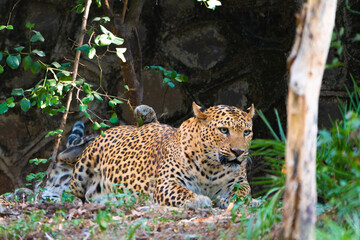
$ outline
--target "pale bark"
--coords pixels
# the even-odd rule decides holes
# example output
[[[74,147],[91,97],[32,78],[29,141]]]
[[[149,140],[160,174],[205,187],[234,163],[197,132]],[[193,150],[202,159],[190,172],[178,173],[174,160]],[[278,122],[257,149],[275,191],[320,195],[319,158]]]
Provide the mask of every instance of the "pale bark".
[[[290,71],[289,93],[288,97],[287,124],[286,169],[286,185],[284,199],[283,228],[284,239],[299,239],[303,240],[315,238],[314,234],[316,218],[316,204],[317,200],[316,185],[316,146],[317,132],[318,106],[320,90],[324,69],[329,49],[334,22],[336,9],[336,0],[308,0],[301,14],[298,18],[297,33],[294,46],[288,60]]]

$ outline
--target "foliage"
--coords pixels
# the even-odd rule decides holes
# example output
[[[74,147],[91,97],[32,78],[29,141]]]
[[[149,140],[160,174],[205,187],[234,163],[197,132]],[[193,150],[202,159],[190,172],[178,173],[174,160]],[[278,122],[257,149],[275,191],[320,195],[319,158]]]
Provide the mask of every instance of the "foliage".
[[[359,162],[360,156],[360,90],[353,78],[354,88],[353,93],[348,90],[349,98],[349,102],[339,102],[340,109],[342,113],[343,118],[332,123],[333,127],[329,130],[323,130],[319,131],[317,156],[317,171],[316,169],[318,199],[319,203],[317,207],[318,217],[316,234],[318,239],[359,239],[360,235],[359,217],[360,207],[360,166]],[[253,220],[249,221],[245,219],[246,225],[246,229],[242,229],[242,233],[241,238],[254,239],[259,239],[268,236],[269,232],[262,230],[265,229],[269,230],[272,225],[280,222],[281,218],[280,212],[281,208],[280,198],[284,188],[285,183],[284,166],[284,160],[286,139],[276,110],[275,110],[280,136],[277,135],[263,114],[259,111],[259,115],[264,121],[273,135],[274,139],[255,139],[250,147],[256,151],[251,155],[259,155],[264,156],[267,176],[256,178],[252,184],[260,184],[265,188],[260,194],[266,193],[263,204],[255,211]],[[273,213],[273,215],[266,213]]]
[[[277,191],[279,190],[283,190],[285,185],[285,176],[284,172],[285,160],[285,153],[286,139],[285,134],[283,128],[281,124],[280,118],[277,110],[275,108],[275,113],[278,127],[279,131],[279,135],[277,134],[264,115],[261,110],[257,112],[258,114],[264,122],[270,131],[274,139],[256,139],[252,141],[250,148],[255,151],[250,155],[254,156],[258,155],[264,157],[264,167],[266,174],[265,176],[257,177],[254,179],[253,184],[262,186],[263,190],[257,193],[257,195],[263,195],[264,193]]]
[[[283,191],[282,189],[275,191],[276,190],[270,191],[262,198],[263,203],[258,207],[254,207],[250,209],[252,213],[250,217],[246,215],[243,209],[242,209],[247,200],[243,201],[237,202],[235,206],[232,210],[232,215],[235,216],[235,212],[239,210],[242,211],[241,218],[237,219],[233,217],[233,221],[240,221],[243,223],[240,227],[238,232],[239,232],[238,238],[243,239],[259,239],[270,238],[271,231],[272,227],[281,222],[281,212],[282,202],[280,201]]]
[[[202,4],[203,2],[205,6],[206,7],[210,9],[215,10],[215,9],[217,6],[221,6],[221,1],[215,0],[196,0]]]
[[[13,219],[12,223],[6,226],[1,224],[0,225],[0,237],[3,239],[24,239],[27,234],[32,231],[36,228],[39,222],[42,222],[44,215],[45,211],[37,211],[30,213],[30,215],[26,215],[24,219],[18,219],[20,220]]]
[[[179,83],[188,82],[188,77],[184,75],[180,74],[175,71],[170,71],[160,66],[148,66],[144,68],[146,69],[144,70],[153,70],[159,73],[160,73],[163,78],[163,84],[165,84],[170,87],[173,88],[175,87],[177,82]]]
[[[67,96],[68,92],[74,88],[78,90],[77,99],[79,105],[79,109],[93,124],[93,130],[110,127],[107,122],[115,124],[119,121],[115,111],[115,107],[127,100],[114,96],[109,96],[101,85],[102,72],[100,75],[100,87],[94,90],[92,85],[86,82],[86,80],[77,76],[73,79],[71,71],[68,70],[72,62],[52,62],[50,65],[39,60],[46,55],[42,50],[36,49],[32,49],[34,43],[38,44],[45,41],[41,33],[35,30],[35,25],[27,21],[26,25],[28,40],[28,47],[22,46],[18,46],[10,50],[0,51],[0,64],[4,61],[4,65],[0,65],[0,73],[3,74],[5,70],[20,70],[21,65],[24,72],[29,70],[34,74],[42,74],[43,78],[38,81],[35,86],[28,89],[19,88],[13,89],[10,96],[0,103],[0,114],[6,113],[9,109],[19,105],[22,111],[27,112],[33,107],[37,107],[50,116],[54,116],[60,113],[64,113],[66,108],[63,104],[63,99]],[[98,17],[93,20],[93,23],[88,32],[90,38],[89,43],[79,47],[77,49],[84,52],[91,60],[96,56],[100,71],[101,70],[100,59],[104,56],[106,52],[114,52],[122,61],[126,61],[123,54],[126,49],[122,48],[116,48],[116,51],[109,51],[110,43],[117,46],[123,44],[124,40],[114,35],[101,24],[111,20],[106,17]],[[104,97],[111,109],[109,112],[110,116],[109,120],[103,119],[94,114],[96,117],[100,118],[100,122],[93,120],[91,116],[92,111],[88,108],[88,104],[95,100],[104,102]],[[78,0],[75,8],[78,13],[82,13],[84,1]],[[27,179],[36,180],[45,175],[42,173],[29,175]],[[8,21],[7,25],[1,25],[0,30],[10,30],[15,29]],[[46,137],[62,134],[62,130],[58,129],[48,133]],[[106,47],[106,51],[100,56],[96,55],[96,49]],[[97,34],[97,28],[100,28],[102,34]],[[97,7],[101,6],[100,1],[96,1]],[[82,99],[80,95],[85,95]]]
[[[322,203],[326,209],[335,211],[338,215],[339,219],[343,220],[344,216],[355,212],[360,212],[360,167],[359,163],[360,155],[360,90],[354,80],[354,92],[349,94],[349,103],[340,103],[340,108],[344,119],[335,121],[330,131],[320,131],[318,142],[317,175],[317,180],[319,184],[318,190],[318,194]]]
[[[343,37],[344,33],[344,28],[342,27],[338,30],[334,30],[332,36],[330,48],[334,48],[336,51],[336,55],[331,64],[326,64],[325,69],[333,68],[336,67],[343,66],[343,62],[340,60],[342,59],[341,55],[343,51],[343,47],[341,39]]]
[[[31,44],[38,42],[44,42],[45,40],[41,33],[32,29],[36,26],[28,22],[27,21],[26,26],[27,30],[30,37],[29,42],[28,52],[24,51],[25,47],[21,46],[15,47],[11,52],[7,50],[3,51],[0,51],[0,62],[6,56],[6,65],[10,68],[14,70],[19,68],[21,63],[25,71],[29,69],[35,74],[39,72],[41,68],[39,61],[33,61],[31,56],[36,57],[36,56],[40,57],[44,57],[45,53],[42,51],[37,49],[31,50]],[[13,30],[13,26],[11,25],[6,26],[1,24],[0,30],[9,29]],[[4,73],[4,66],[0,66],[0,74]]]
[[[62,194],[61,199],[61,203],[71,203],[75,200],[75,196],[72,194],[71,190],[65,190]]]

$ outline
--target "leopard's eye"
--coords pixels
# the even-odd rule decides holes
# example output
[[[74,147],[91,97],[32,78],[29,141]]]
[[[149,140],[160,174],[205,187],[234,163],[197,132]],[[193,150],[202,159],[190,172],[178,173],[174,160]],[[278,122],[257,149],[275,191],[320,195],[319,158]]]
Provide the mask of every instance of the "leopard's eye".
[[[220,132],[224,134],[229,134],[229,129],[224,127],[220,127],[222,128],[219,128]]]
[[[250,130],[245,130],[243,134],[245,135],[243,136],[247,136],[252,132]]]

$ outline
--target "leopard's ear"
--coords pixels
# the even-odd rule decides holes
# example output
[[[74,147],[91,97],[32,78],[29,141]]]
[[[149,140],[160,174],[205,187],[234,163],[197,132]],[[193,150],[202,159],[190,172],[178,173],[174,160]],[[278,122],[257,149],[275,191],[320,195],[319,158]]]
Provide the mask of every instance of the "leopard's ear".
[[[255,111],[254,104],[252,104],[251,107],[250,107],[244,111],[247,112],[250,117],[253,118],[254,114],[255,116]]]
[[[204,113],[204,109],[196,104],[197,103],[193,102],[192,107],[193,107],[193,111],[196,118],[201,119],[205,119],[209,116],[208,115]]]

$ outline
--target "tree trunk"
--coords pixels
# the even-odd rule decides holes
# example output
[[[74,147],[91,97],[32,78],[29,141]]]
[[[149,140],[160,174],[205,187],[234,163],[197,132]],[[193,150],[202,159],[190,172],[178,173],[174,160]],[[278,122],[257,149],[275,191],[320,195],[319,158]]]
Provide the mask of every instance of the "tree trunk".
[[[120,66],[123,76],[124,82],[129,88],[127,95],[129,99],[131,107],[133,109],[137,106],[141,104],[143,96],[143,86],[141,76],[142,66],[139,67],[139,80],[135,72],[133,53],[132,54],[130,39],[138,37],[136,33],[136,26],[139,20],[145,0],[136,0],[130,1],[128,7],[128,1],[124,1],[124,8],[121,16],[113,13],[112,2],[107,0],[103,0],[103,8],[106,14],[111,20],[110,25],[112,33],[124,39],[124,44],[121,46],[126,48],[124,55],[126,62],[119,59]],[[141,50],[138,45],[139,57],[141,59]],[[121,84],[118,84],[118,89],[120,93],[124,89],[120,89]]]
[[[334,22],[336,9],[336,0],[309,0],[304,5],[302,13],[298,18],[297,33],[294,45],[291,53],[288,59],[288,63],[290,70],[290,75],[287,117],[286,174],[286,185],[284,197],[283,232],[285,239],[314,239],[314,233],[316,218],[316,204],[317,200],[316,185],[316,150],[318,107],[320,90],[324,68],[329,49]]]

